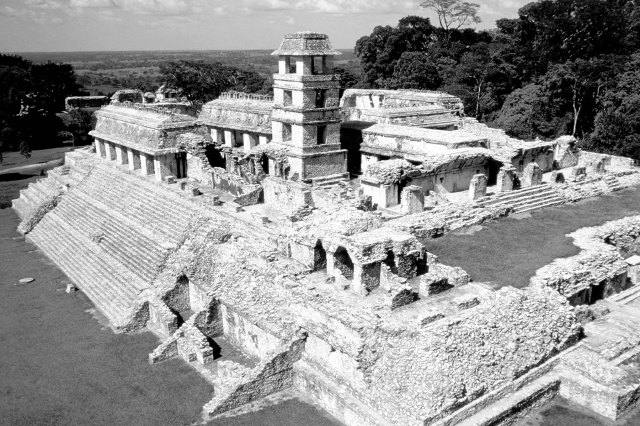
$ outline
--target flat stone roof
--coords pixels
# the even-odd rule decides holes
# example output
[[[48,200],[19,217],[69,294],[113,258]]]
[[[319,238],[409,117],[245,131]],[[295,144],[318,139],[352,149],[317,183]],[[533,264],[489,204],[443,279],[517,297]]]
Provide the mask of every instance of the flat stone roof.
[[[279,49],[274,51],[271,55],[284,56],[330,56],[341,55],[341,53],[333,48],[327,34],[304,31],[285,35]]]
[[[140,104],[110,104],[102,108],[95,113],[98,119],[102,118],[111,119],[136,125],[159,130],[174,129],[193,126],[196,120],[195,118],[187,115],[173,113],[169,111]]]
[[[444,145],[453,148],[464,146],[471,147],[475,146],[479,147],[487,144],[487,140],[474,134],[459,130],[448,131],[444,130],[430,129],[419,127],[384,124],[376,124],[362,130],[363,134],[377,135],[390,137],[411,139],[437,145]]]

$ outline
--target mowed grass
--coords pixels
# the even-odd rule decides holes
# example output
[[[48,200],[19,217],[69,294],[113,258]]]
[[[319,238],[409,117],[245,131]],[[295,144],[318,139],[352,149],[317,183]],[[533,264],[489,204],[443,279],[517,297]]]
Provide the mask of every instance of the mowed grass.
[[[491,282],[501,287],[508,285],[520,288],[527,286],[536,270],[550,263],[556,258],[567,257],[577,254],[580,250],[573,244],[573,240],[565,235],[583,227],[599,225],[609,221],[640,214],[640,189],[630,189],[604,196],[582,201],[575,204],[548,208],[532,212],[531,217],[519,219],[512,217],[486,223],[481,230],[472,234],[454,233],[427,242],[426,249],[439,257],[440,261],[449,265],[461,267],[467,271],[475,282]]]
[[[44,163],[55,160],[63,159],[65,153],[74,149],[70,146],[63,147],[59,147],[32,151],[30,158],[27,158],[18,152],[3,152],[3,161],[0,165],[0,172],[7,169],[21,166],[34,165],[40,163]]]
[[[152,366],[147,361],[147,355],[160,343],[152,333],[128,334],[115,334],[108,328],[101,326],[87,311],[93,306],[83,293],[66,294],[63,290],[68,282],[67,277],[15,232],[18,221],[12,210],[0,210],[0,344],[0,425],[183,425],[198,421],[203,404],[211,398],[213,389],[204,379],[181,360],[172,360]],[[37,279],[31,284],[16,285],[23,276]]]
[[[11,207],[11,200],[20,197],[19,190],[27,188],[28,184],[36,181],[50,169],[59,164],[64,158],[65,153],[73,149],[69,147],[58,147],[49,149],[33,151],[30,158],[26,158],[18,152],[9,152],[3,153],[3,161],[0,165],[0,209]],[[17,168],[22,168],[24,169],[14,170]]]

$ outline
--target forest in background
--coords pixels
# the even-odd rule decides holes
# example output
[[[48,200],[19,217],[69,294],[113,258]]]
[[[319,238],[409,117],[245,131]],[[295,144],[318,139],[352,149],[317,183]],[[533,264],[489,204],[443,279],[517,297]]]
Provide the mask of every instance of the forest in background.
[[[344,87],[440,90],[460,97],[464,102],[466,115],[492,126],[505,129],[510,135],[527,140],[538,138],[551,139],[563,134],[576,135],[582,148],[640,159],[640,7],[632,0],[540,0],[521,7],[516,18],[498,20],[494,29],[479,31],[469,27],[477,24],[480,5],[459,0],[424,0],[419,6],[438,15],[437,23],[420,16],[405,16],[394,26],[376,26],[371,33],[360,38],[352,51],[343,51],[335,63]],[[90,93],[109,95],[122,87],[154,92],[162,83],[179,88],[191,100],[199,104],[213,99],[226,90],[271,93],[271,74],[277,70],[271,51],[247,51],[122,52],[30,53],[21,56],[0,55],[0,138],[3,149],[15,149],[19,146],[42,147],[45,141],[65,129],[80,136],[87,127],[87,117],[77,117],[62,125],[52,126],[55,114],[62,110],[65,96]],[[46,66],[52,77],[41,75]]]

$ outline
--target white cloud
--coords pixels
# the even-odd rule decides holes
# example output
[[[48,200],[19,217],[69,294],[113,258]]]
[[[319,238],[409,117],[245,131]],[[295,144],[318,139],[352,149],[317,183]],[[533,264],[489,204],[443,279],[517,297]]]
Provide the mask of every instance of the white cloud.
[[[69,6],[72,8],[113,8],[117,7],[114,0],[70,0]]]

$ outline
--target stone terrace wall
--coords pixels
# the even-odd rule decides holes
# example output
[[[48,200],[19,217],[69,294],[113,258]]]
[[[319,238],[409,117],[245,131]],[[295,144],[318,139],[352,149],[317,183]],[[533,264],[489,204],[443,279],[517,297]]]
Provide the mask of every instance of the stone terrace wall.
[[[584,165],[585,164],[596,163],[602,160],[606,161],[605,162],[605,166],[615,168],[628,168],[634,166],[634,160],[630,158],[626,157],[617,156],[586,151],[579,151],[579,160],[580,164]]]
[[[623,250],[627,247],[637,247],[640,233],[640,215],[606,223],[598,227],[582,228],[568,235],[574,239],[574,244],[583,250],[577,255],[569,258],[558,259],[549,265],[539,269],[531,280],[531,285],[538,287],[552,287],[575,304],[593,302],[592,291],[602,291],[602,296],[606,297],[624,290],[627,285],[627,267],[616,245]],[[605,287],[595,289],[598,285]]]
[[[377,385],[365,390],[360,396],[385,417],[401,424],[430,424],[483,395],[517,378],[577,341],[580,329],[572,309],[562,297],[547,289],[525,289],[504,288],[486,297],[477,307],[464,311],[459,315],[434,322],[418,330],[381,330],[373,346],[364,350],[361,359],[367,382]],[[368,356],[374,358],[365,361]]]

